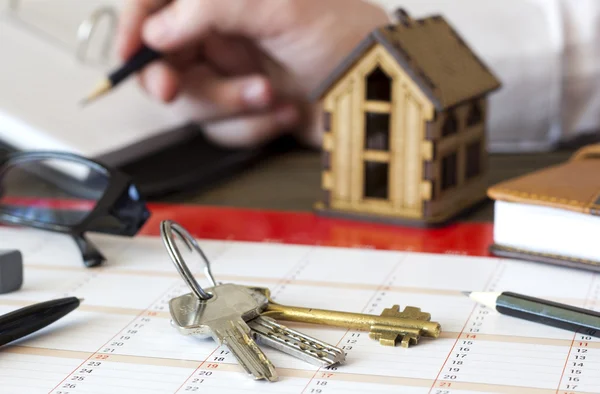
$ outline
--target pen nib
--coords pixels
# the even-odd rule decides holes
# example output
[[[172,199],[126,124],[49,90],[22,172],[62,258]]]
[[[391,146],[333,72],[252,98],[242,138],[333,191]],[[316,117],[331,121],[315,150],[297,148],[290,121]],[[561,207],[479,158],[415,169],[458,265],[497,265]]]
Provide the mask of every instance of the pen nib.
[[[470,296],[471,292],[469,291],[462,291],[461,293],[466,296]]]
[[[80,101],[80,106],[84,106],[95,99],[103,95],[108,92],[111,88],[112,86],[110,81],[109,80],[105,80],[98,84],[98,85],[92,92],[89,96],[85,98]]]

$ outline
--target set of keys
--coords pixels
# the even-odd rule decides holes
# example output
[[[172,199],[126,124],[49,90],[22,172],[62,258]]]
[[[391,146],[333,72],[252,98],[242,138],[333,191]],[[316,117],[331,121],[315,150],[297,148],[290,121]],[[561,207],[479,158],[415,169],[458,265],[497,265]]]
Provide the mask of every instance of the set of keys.
[[[207,338],[211,337],[220,345],[226,346],[249,375],[255,379],[278,380],[278,375],[274,366],[258,345],[268,346],[315,365],[326,367],[345,363],[345,353],[339,348],[282,325],[277,321],[291,321],[318,324],[358,330],[369,331],[369,336],[385,346],[395,346],[398,342],[404,347],[417,344],[421,336],[437,338],[441,331],[440,323],[430,321],[431,315],[414,307],[407,307],[401,312],[398,305],[385,309],[380,316],[365,314],[286,306],[275,303],[270,297],[269,288],[253,287],[230,283],[217,284],[212,274],[209,261],[193,238],[183,227],[172,221],[162,221],[161,234],[168,252],[181,276],[190,288],[191,292],[172,299],[169,304],[172,324],[184,335],[193,335]],[[212,287],[203,289],[194,278],[175,244],[175,234],[181,238],[189,249],[198,252],[205,262],[204,272]]]

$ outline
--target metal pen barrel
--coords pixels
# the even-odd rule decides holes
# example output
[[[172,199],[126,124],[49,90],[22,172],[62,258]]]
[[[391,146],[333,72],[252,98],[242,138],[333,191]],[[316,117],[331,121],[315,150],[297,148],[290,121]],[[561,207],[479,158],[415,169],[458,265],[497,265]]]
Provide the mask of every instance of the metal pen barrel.
[[[568,305],[526,296],[509,292],[504,292],[496,299],[496,308],[498,312],[531,321],[555,327],[572,331],[578,331],[587,335],[600,337],[600,313],[593,311]]]

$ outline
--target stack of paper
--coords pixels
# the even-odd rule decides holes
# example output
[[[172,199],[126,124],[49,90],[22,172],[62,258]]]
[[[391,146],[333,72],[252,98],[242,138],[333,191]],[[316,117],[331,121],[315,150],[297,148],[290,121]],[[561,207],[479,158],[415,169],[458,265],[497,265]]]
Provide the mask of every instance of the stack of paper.
[[[114,50],[108,63],[100,65],[95,61],[85,64],[76,58],[77,30],[81,22],[90,16],[95,10],[108,6],[114,7],[117,12],[122,2],[114,0],[56,0],[45,2],[30,0],[18,1],[17,13],[11,12],[7,0],[0,0],[2,16],[0,20],[0,52],[2,56],[0,68],[0,141],[21,150],[34,149],[66,150],[92,157],[96,157],[121,149],[178,126],[183,122],[161,104],[146,96],[135,80],[128,81],[110,95],[85,108],[80,107],[79,103],[116,62]],[[99,53],[109,28],[108,20],[104,20],[94,36],[89,49],[90,60],[100,59]],[[148,153],[138,147],[135,154]]]

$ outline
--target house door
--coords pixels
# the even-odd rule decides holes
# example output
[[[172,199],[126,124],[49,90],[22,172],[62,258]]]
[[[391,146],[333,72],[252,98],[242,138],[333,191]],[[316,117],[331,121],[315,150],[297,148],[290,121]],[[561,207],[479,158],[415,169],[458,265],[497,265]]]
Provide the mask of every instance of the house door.
[[[377,200],[390,201],[390,168],[391,124],[391,111],[392,79],[378,66],[365,77],[364,118],[364,139],[362,143],[363,171],[363,185],[362,196],[363,200]]]

